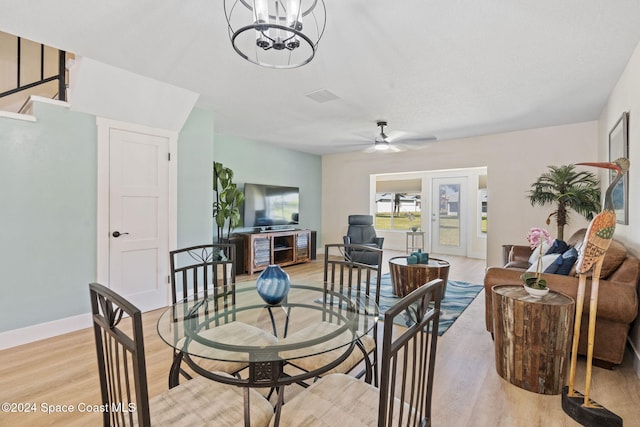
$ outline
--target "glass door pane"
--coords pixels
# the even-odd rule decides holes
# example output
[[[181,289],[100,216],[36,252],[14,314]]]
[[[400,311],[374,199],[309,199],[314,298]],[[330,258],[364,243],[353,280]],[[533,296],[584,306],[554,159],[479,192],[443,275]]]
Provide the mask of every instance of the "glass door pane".
[[[466,229],[465,225],[466,217],[466,207],[464,201],[464,193],[466,189],[466,178],[434,178],[432,188],[433,201],[432,220],[432,251],[437,253],[457,255],[464,255],[466,252],[465,241]]]

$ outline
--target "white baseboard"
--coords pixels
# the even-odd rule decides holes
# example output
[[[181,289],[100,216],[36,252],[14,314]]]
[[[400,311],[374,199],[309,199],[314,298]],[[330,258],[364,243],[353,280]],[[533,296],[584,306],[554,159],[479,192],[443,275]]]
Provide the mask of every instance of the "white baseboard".
[[[88,313],[43,323],[5,332],[0,332],[0,350],[2,350],[21,345],[67,333],[86,328],[91,327],[91,314]]]

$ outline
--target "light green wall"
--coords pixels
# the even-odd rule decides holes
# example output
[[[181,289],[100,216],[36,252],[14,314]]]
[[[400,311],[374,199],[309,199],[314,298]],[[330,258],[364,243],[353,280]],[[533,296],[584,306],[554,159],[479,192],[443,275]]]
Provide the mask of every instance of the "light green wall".
[[[0,332],[89,312],[88,283],[96,279],[96,128],[94,116],[70,111],[66,108],[39,103],[36,107],[37,123],[0,117],[0,217],[3,223],[0,229],[0,257],[2,268],[0,307]]]
[[[96,116],[71,111],[65,107],[35,103],[36,123],[0,117],[0,217],[4,223],[0,230],[0,257],[3,273],[0,282],[0,332],[7,331],[88,313],[90,309],[87,284],[96,280],[97,234],[97,150]],[[178,138],[178,211],[177,240],[179,246],[209,242],[212,231],[211,205],[212,201],[213,115],[201,110],[194,109]]]
[[[0,230],[0,257],[3,273],[0,283],[0,333],[83,314],[90,312],[87,284],[96,280],[97,234],[97,133],[95,116],[72,111],[65,107],[35,102],[36,122],[0,117],[0,217],[4,223]],[[301,190],[301,226],[320,231],[321,189],[321,157],[247,141],[214,136],[214,119],[212,113],[194,108],[178,137],[178,182],[177,243],[179,247],[208,242],[212,239],[212,165],[214,158],[214,139],[216,159],[233,168],[238,182],[261,182],[273,184],[298,186]]]
[[[220,162],[234,171],[234,180],[239,187],[247,183],[258,183],[274,185],[293,186],[300,188],[300,228],[306,228],[318,231],[318,246],[321,232],[322,187],[322,158],[316,155],[280,148],[269,144],[256,142],[234,137],[216,134],[214,156],[216,161]]]
[[[179,248],[208,243],[212,241],[213,226],[212,209],[213,198],[212,183],[213,175],[212,171],[213,157],[214,126],[212,113],[199,109],[194,109],[182,129],[178,139],[178,229],[177,244]]]

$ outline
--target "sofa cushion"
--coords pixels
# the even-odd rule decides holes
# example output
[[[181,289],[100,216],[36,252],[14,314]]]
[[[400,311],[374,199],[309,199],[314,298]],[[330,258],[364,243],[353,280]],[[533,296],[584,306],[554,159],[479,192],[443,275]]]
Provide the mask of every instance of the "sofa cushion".
[[[613,239],[605,255],[600,277],[605,278],[609,277],[614,271],[618,269],[627,256],[627,251],[624,245]]]
[[[600,276],[601,279],[605,279],[618,269],[625,259],[627,255],[627,250],[621,243],[613,239],[607,251],[604,258]],[[577,275],[575,264],[569,275]],[[588,271],[587,277],[592,277],[592,271]]]
[[[567,241],[568,246],[578,247],[583,242],[586,231],[586,228],[582,228],[574,233]]]

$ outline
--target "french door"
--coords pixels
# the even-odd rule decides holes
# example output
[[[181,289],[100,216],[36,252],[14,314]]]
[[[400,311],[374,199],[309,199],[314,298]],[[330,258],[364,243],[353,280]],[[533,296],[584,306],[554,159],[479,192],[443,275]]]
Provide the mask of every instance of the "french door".
[[[436,253],[465,256],[467,251],[466,244],[466,226],[468,219],[468,205],[466,207],[467,177],[439,177],[432,180],[431,245],[431,250]]]

